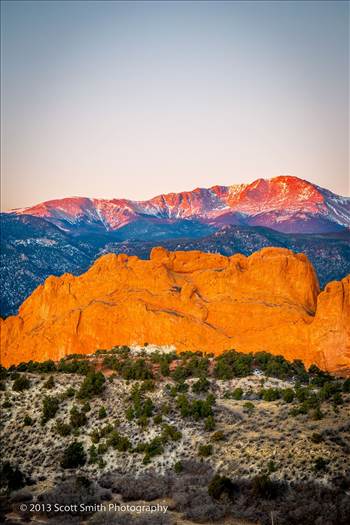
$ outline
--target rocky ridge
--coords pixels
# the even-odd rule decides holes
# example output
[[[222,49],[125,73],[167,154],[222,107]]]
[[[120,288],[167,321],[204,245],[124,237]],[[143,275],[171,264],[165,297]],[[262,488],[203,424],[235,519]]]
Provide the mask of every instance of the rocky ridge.
[[[279,354],[290,360],[299,358],[308,366],[313,363],[326,370],[346,374],[350,368],[350,304],[349,299],[350,277],[328,284],[321,293],[315,271],[305,255],[294,253],[286,249],[266,248],[248,257],[239,254],[229,257],[199,252],[169,252],[163,248],[154,248],[148,261],[132,256],[110,254],[98,259],[88,272],[78,277],[66,274],[61,277],[49,277],[21,306],[18,316],[2,321],[2,363],[6,366],[23,361],[52,359],[57,360],[71,353],[90,353],[99,348],[109,348],[115,345],[151,342],[158,345],[175,345],[177,350],[201,350],[217,354],[232,347],[241,352],[267,351],[273,354]]]
[[[63,229],[84,228],[108,230],[113,231],[146,219],[151,221],[155,219],[159,222],[173,220],[198,219],[203,222],[215,226],[227,224],[241,224],[270,227],[283,232],[303,232],[316,233],[342,230],[350,227],[350,199],[336,195],[329,191],[311,183],[293,176],[280,176],[267,180],[260,178],[249,184],[238,184],[230,186],[214,186],[210,188],[197,188],[193,190],[176,193],[162,194],[145,201],[134,201],[126,199],[93,199],[82,197],[72,197],[44,202],[28,208],[12,211],[17,214],[26,214],[46,218]]]

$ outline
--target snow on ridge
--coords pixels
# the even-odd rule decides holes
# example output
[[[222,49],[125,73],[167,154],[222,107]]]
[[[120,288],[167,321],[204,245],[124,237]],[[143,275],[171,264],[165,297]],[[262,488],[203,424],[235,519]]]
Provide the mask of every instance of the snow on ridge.
[[[350,226],[350,198],[340,196],[307,181],[291,176],[280,176],[270,179],[258,179],[249,184],[236,184],[229,186],[216,185],[209,188],[197,188],[191,191],[163,194],[144,201],[134,201],[126,199],[91,199],[83,197],[74,197],[49,201],[30,207],[11,210],[15,214],[25,214],[65,221],[71,224],[94,221],[101,223],[107,230],[116,229],[133,221],[141,215],[156,218],[185,219],[195,218],[204,219],[215,218],[226,212],[244,213],[248,216],[254,216],[258,214],[275,212],[279,217],[278,221],[286,219],[292,213],[308,213],[316,217],[325,217],[344,226]]]

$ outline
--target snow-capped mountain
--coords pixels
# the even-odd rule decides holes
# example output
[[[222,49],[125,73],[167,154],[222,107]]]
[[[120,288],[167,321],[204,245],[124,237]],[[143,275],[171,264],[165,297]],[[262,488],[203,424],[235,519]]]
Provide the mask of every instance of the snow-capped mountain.
[[[182,229],[192,230],[192,226],[188,223],[184,226],[184,221],[193,221],[193,231],[191,237],[209,233],[218,227],[229,224],[269,227],[281,232],[294,233],[316,233],[337,231],[350,228],[350,198],[339,196],[307,181],[292,176],[280,176],[268,180],[258,179],[252,183],[229,186],[214,186],[208,189],[200,188],[179,193],[162,194],[146,201],[135,201],[124,199],[95,199],[74,197],[48,201],[32,207],[12,211],[18,215],[25,214],[44,218],[65,230],[112,231],[123,230],[126,226],[128,234],[136,238],[139,233],[147,237],[148,229],[152,237],[155,228],[158,233],[172,231],[171,236],[176,236],[177,227],[183,236]]]

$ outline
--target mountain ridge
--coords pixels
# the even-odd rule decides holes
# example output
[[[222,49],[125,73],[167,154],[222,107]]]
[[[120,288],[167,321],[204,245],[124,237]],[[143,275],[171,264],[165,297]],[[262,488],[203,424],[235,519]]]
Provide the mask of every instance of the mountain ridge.
[[[230,186],[215,186],[176,193],[161,194],[147,200],[113,199],[99,199],[83,197],[70,197],[43,202],[30,207],[10,211],[16,215],[27,214],[46,218],[63,229],[85,226],[96,227],[110,231],[115,231],[140,219],[176,220],[183,219],[197,219],[208,225],[216,227],[225,224],[240,224],[267,226],[282,232],[305,233],[316,233],[350,228],[350,198],[340,196],[307,181],[293,176],[283,175],[270,179],[258,179],[249,184],[238,184]]]

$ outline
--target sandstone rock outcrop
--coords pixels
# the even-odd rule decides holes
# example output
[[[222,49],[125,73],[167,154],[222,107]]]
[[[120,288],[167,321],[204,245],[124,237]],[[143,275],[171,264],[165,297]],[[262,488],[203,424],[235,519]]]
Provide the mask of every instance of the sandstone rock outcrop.
[[[6,366],[29,360],[58,359],[70,353],[91,353],[100,348],[109,348],[115,345],[151,342],[158,345],[173,344],[179,350],[201,350],[217,353],[233,348],[242,352],[266,351],[284,356],[288,359],[302,359],[307,366],[314,362],[324,369],[345,373],[350,372],[350,277],[331,283],[320,293],[317,277],[311,264],[303,254],[295,254],[287,249],[266,248],[248,257],[239,254],[229,257],[199,252],[169,252],[162,248],[154,248],[148,261],[132,256],[109,254],[98,259],[88,272],[78,277],[66,274],[61,277],[49,277],[21,306],[19,314],[2,321],[1,362]]]

